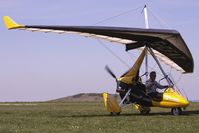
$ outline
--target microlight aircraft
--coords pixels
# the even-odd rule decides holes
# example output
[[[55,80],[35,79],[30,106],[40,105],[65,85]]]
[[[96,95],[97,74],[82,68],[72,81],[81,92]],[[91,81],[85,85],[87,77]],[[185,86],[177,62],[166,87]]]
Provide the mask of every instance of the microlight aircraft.
[[[125,102],[130,95],[133,100],[129,102],[132,103],[141,114],[148,114],[150,111],[150,107],[156,107],[171,108],[171,113],[174,115],[180,115],[182,112],[182,108],[188,107],[189,103],[187,98],[175,87],[172,81],[169,77],[164,71],[159,61],[159,60],[164,62],[182,73],[193,73],[194,64],[192,56],[185,42],[178,31],[174,30],[158,29],[147,29],[135,28],[113,27],[91,26],[58,26],[36,25],[25,25],[19,24],[14,21],[8,16],[4,16],[4,21],[6,26],[9,30],[14,29],[44,32],[46,33],[51,32],[62,34],[63,33],[73,33],[81,35],[87,37],[91,37],[105,40],[118,43],[122,45],[126,48],[126,51],[136,49],[140,49],[141,53],[139,57],[135,63],[132,68],[119,78],[116,78],[115,74],[112,72],[108,66],[105,67],[108,72],[116,79],[117,85],[117,89],[121,87],[120,84],[122,83],[126,85],[138,85],[136,89],[131,88],[126,90],[125,94],[122,98],[119,104],[116,99],[107,93],[103,93],[104,102],[106,110],[112,114],[116,114],[119,115],[123,106],[129,104]],[[161,71],[169,86],[164,92],[161,99],[154,99],[147,96],[145,94],[141,95],[141,98],[136,100],[136,95],[135,98],[132,94],[142,90],[140,89],[145,85],[141,82],[139,74],[139,70],[145,57],[147,63],[147,55],[150,54],[158,65]],[[147,76],[148,72],[145,73]]]

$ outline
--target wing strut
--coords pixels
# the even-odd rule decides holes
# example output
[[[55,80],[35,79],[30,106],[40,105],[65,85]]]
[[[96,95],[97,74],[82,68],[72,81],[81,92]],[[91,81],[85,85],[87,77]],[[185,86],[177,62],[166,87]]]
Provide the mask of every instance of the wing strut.
[[[162,73],[166,79],[166,80],[170,86],[173,86],[174,85],[170,78],[168,76],[164,71],[160,63],[154,53],[152,49],[153,48],[148,47],[148,49],[150,53],[158,65]]]

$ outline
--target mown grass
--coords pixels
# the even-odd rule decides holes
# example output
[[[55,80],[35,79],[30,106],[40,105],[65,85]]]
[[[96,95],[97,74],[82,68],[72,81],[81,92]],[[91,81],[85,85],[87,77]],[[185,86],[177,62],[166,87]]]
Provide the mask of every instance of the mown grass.
[[[102,103],[29,103],[24,105],[20,103],[14,103],[3,105],[1,102],[0,107],[0,133],[11,133],[15,132],[26,133],[65,133],[65,132],[74,133],[78,132],[83,133],[126,133],[130,132],[137,133],[153,133],[157,132],[166,133],[199,133],[199,103],[193,103],[186,109],[181,116],[174,116],[170,115],[170,109],[153,108],[150,114],[146,116],[140,115],[137,111],[133,110],[130,106],[124,109],[120,116],[111,116],[106,112]]]

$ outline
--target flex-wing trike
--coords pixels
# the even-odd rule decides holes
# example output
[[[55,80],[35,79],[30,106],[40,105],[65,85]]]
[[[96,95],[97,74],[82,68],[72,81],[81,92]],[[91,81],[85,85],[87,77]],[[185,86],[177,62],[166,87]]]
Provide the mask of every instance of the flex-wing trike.
[[[154,58],[167,82],[170,87],[165,90],[163,94],[162,99],[156,100],[150,98],[144,97],[137,99],[134,98],[131,102],[136,105],[137,109],[143,114],[149,113],[151,107],[158,107],[171,108],[172,115],[177,115],[181,114],[183,108],[188,107],[189,103],[188,99],[177,89],[174,86],[168,75],[166,74],[160,64],[159,60],[164,62],[169,65],[173,68],[182,73],[192,73],[193,71],[194,65],[192,56],[185,42],[178,31],[174,30],[160,29],[145,29],[137,28],[115,27],[89,26],[60,26],[32,25],[25,25],[19,24],[14,21],[9,17],[5,15],[4,21],[6,25],[9,30],[13,29],[26,30],[37,32],[37,31],[47,33],[51,32],[60,34],[67,33],[71,33],[78,34],[83,36],[106,40],[111,42],[118,43],[126,47],[126,51],[134,49],[139,49],[143,51],[131,69],[121,77],[117,79],[110,69],[107,66],[107,69],[112,76],[116,79],[118,88],[119,88],[120,83],[124,83],[128,85],[132,85],[136,86],[138,80],[135,80],[139,73],[138,72],[145,56],[146,65],[148,61],[147,59],[148,53]],[[113,114],[120,114],[122,105],[126,99],[129,95],[133,95],[136,89],[128,89],[121,101],[120,104],[112,97],[107,93],[103,93],[104,101],[107,111]],[[141,83],[140,86],[144,86]],[[139,87],[136,88],[139,90]]]

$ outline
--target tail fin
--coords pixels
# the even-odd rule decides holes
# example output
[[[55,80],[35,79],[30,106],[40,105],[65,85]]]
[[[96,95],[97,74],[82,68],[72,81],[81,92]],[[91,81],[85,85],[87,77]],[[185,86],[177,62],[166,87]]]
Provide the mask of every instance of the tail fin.
[[[103,93],[104,103],[106,110],[111,113],[120,113],[121,112],[121,108],[115,98],[114,98],[107,93],[105,93],[107,92]]]

